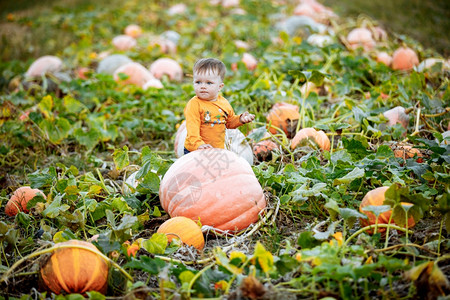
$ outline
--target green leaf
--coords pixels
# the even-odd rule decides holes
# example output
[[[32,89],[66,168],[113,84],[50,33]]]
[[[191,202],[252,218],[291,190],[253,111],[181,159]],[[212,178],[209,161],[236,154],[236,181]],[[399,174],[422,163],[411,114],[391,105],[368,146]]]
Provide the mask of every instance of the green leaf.
[[[28,210],[30,210],[34,207],[35,207],[38,202],[46,203],[46,199],[40,194],[36,194],[32,199],[28,201],[26,206]]]
[[[105,300],[106,298],[107,297],[99,292],[95,291],[90,291],[85,293],[88,295],[88,299],[91,300]]]
[[[263,138],[267,131],[266,127],[264,126],[257,128],[252,131],[247,137],[248,138],[251,140],[255,141],[253,142],[258,142]]]
[[[302,84],[306,82],[307,81],[307,77],[304,72],[303,72],[299,70],[289,70],[288,73],[290,75],[299,81],[299,84]]]
[[[355,167],[352,171],[343,177],[335,179],[334,181],[334,185],[340,184],[345,183],[343,184],[348,184],[354,180],[359,178],[363,178],[365,176],[365,172],[364,169],[361,169],[357,167]]]
[[[182,272],[178,277],[181,283],[187,283],[189,284],[195,276],[195,275],[192,271],[186,270]]]
[[[72,113],[75,114],[80,112],[83,110],[87,109],[85,105],[71,96],[70,95],[66,95],[63,99],[63,103],[64,107],[68,113]]]
[[[70,207],[69,205],[65,204],[61,204],[62,199],[64,195],[57,195],[50,204],[43,212],[43,216],[50,218],[55,218],[61,214],[62,212],[67,211]]]
[[[163,233],[154,233],[151,237],[151,238],[142,242],[142,247],[150,253],[155,254],[164,254],[168,241],[167,235]]]
[[[321,86],[323,83],[324,79],[326,76],[327,75],[316,70],[313,70],[309,79],[308,79],[309,81],[314,83],[317,86]]]
[[[47,95],[42,98],[43,99],[39,102],[38,106],[40,110],[44,115],[46,119],[53,119],[52,113],[53,105],[53,99],[51,95]]]
[[[59,144],[61,143],[63,139],[67,138],[72,128],[72,126],[68,120],[64,118],[60,117],[52,120],[48,119],[44,119],[39,123],[39,127],[44,131],[47,137],[52,143]]]
[[[258,241],[257,242],[255,247],[255,251],[253,257],[254,259],[255,257],[258,263],[264,273],[268,273],[273,267],[274,265],[274,260],[273,256],[270,251],[267,251],[262,244]]]
[[[27,214],[21,211],[19,211],[15,217],[15,222],[20,225],[24,228],[28,227],[31,223],[32,222],[31,217]]]
[[[394,157],[394,153],[392,149],[388,146],[386,145],[382,145],[377,149],[376,156],[379,158],[390,158]]]
[[[137,258],[132,257],[132,261],[127,263],[124,267],[129,268],[141,270],[148,273],[152,275],[158,275],[166,265],[164,261],[158,258],[149,258],[151,257],[141,255],[138,260]]]
[[[355,139],[349,140],[343,136],[342,140],[344,147],[347,151],[353,158],[356,162],[357,161],[367,156],[370,152],[371,151],[368,151],[366,146],[360,141]]]
[[[301,248],[302,249],[308,249],[313,248],[321,244],[322,242],[317,240],[313,235],[314,233],[310,231],[305,231],[300,234],[298,240],[297,238],[297,243]]]
[[[354,209],[348,208],[339,208],[339,212],[342,218],[347,221],[347,226],[351,229],[358,218],[362,218],[365,219],[366,217],[367,216]]]
[[[160,179],[158,175],[152,172],[148,172],[143,179],[139,184],[137,188],[137,191],[142,194],[147,194],[151,193],[158,194],[159,192],[160,183]]]
[[[74,136],[78,143],[85,146],[88,150],[92,150],[100,141],[101,140],[101,136],[99,132],[97,130],[93,129],[90,130],[86,132],[82,129],[81,128],[77,128],[74,132]]]
[[[129,162],[128,147],[124,145],[122,149],[115,149],[114,153],[113,154],[113,159],[117,169],[120,170],[129,165]]]
[[[364,211],[371,212],[377,217],[381,214],[390,210],[391,210],[391,206],[389,205],[368,205],[361,209]]]
[[[132,211],[123,197],[117,197],[111,200],[111,206],[113,209],[117,209],[121,214],[125,212],[129,212],[131,213]]]
[[[129,78],[129,77],[130,76],[125,73],[121,73],[121,72],[117,74],[120,80],[123,81]]]
[[[335,220],[337,215],[339,212],[339,208],[338,204],[335,200],[331,199],[330,198],[324,206],[328,211],[332,220]]]
[[[307,183],[304,184],[300,187],[292,192],[291,195],[295,201],[306,201],[309,197],[322,195],[322,191],[326,188],[327,184],[322,182],[315,184],[313,187],[309,188],[309,184]]]

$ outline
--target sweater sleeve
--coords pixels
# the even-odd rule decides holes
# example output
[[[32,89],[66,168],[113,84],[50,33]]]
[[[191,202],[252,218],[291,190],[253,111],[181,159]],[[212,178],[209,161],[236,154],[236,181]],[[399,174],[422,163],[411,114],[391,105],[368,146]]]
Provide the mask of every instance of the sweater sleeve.
[[[184,111],[186,122],[187,135],[184,146],[187,150],[192,151],[196,150],[201,145],[206,143],[203,140],[200,135],[201,117],[198,104],[194,101],[190,100],[187,104]]]
[[[240,115],[235,115],[233,108],[230,106],[226,123],[226,128],[230,129],[234,129],[244,124],[240,122]]]

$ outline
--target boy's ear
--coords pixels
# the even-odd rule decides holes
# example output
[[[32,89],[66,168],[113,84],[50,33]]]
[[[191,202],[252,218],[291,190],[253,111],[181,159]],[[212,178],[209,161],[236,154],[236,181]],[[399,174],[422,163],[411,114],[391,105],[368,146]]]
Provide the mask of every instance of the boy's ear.
[[[220,90],[224,87],[224,83],[222,82],[219,86],[219,90]]]

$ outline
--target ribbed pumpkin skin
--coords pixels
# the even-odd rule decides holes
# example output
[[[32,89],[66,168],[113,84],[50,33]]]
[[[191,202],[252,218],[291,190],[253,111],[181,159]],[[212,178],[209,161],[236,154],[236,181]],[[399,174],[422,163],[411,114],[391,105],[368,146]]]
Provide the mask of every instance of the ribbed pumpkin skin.
[[[288,138],[292,138],[295,134],[295,128],[300,117],[298,110],[300,109],[296,106],[288,103],[276,103],[269,112],[267,116],[267,123],[272,123],[270,124],[281,129],[285,132]],[[276,134],[277,130],[270,126],[269,130],[272,134]]]
[[[59,294],[64,291],[67,293],[84,293],[88,291],[96,291],[105,294],[107,289],[108,265],[106,261],[98,255],[90,251],[78,248],[62,248],[55,251],[50,258],[40,270],[40,274],[43,281],[48,290],[56,294]],[[75,240],[59,243],[58,246],[67,245],[79,245],[90,248],[100,253],[95,246],[88,242]]]
[[[362,226],[376,225],[376,216],[371,212],[363,210],[364,207],[372,205],[375,206],[382,206],[385,199],[385,193],[389,187],[383,186],[368,192],[364,197],[360,204],[359,211],[364,214],[369,218],[367,219],[359,219]],[[389,210],[380,214],[378,217],[378,224],[389,224],[389,220],[393,211]],[[411,216],[408,220],[408,228],[413,227],[415,224],[414,218]],[[386,228],[378,228],[378,232],[382,232],[386,231]],[[404,224],[397,225],[404,227]],[[391,224],[395,223],[392,219]]]
[[[167,235],[169,242],[174,238],[179,237],[183,243],[194,247],[199,250],[203,250],[205,242],[203,234],[199,226],[192,220],[185,217],[179,216],[170,219],[166,221],[158,228],[157,233],[164,233]]]
[[[258,213],[267,206],[262,189],[249,164],[242,158],[229,150],[215,148],[205,150],[197,150],[181,157],[170,167],[161,181],[159,194],[162,207],[171,217],[182,216],[189,218],[195,221],[199,219],[202,224],[211,226],[223,230],[242,230],[258,220]]]
[[[44,198],[46,197],[44,193],[38,189],[33,189],[29,186],[25,186],[17,189],[13,194],[8,202],[5,207],[5,213],[9,216],[14,216],[20,211],[27,213],[30,211],[27,208],[27,203],[32,199],[38,194],[41,194]]]
[[[298,145],[304,143],[308,140],[312,140],[315,143],[323,150],[330,150],[331,144],[329,139],[326,134],[322,131],[317,131],[313,128],[304,128],[299,131],[298,131],[294,137],[291,142],[291,149],[295,149]]]

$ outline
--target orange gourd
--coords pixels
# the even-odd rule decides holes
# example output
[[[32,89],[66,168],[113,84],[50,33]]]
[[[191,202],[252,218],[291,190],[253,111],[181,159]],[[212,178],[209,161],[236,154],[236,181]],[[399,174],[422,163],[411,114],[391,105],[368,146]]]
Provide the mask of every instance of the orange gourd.
[[[179,238],[182,242],[186,244],[194,247],[199,250],[203,250],[205,242],[202,231],[201,230],[197,223],[190,219],[182,216],[178,216],[170,219],[166,221],[158,228],[157,233],[166,233],[169,243],[174,238]]]
[[[113,38],[112,43],[115,48],[120,51],[126,51],[130,50],[136,46],[137,44],[137,42],[135,38],[128,35],[120,35]]]
[[[299,110],[298,106],[287,103],[281,102],[275,104],[269,112],[267,116],[267,123],[273,125],[268,129],[272,134],[276,134],[277,132],[276,128],[272,127],[273,126],[277,127],[283,130],[288,138],[292,138],[295,134],[296,128],[300,117]]]
[[[92,244],[88,242],[76,240],[59,243],[56,246],[61,248],[56,250],[44,264],[40,270],[41,279],[47,290],[57,294],[64,292],[69,293],[84,293],[90,291],[95,291],[105,294],[107,289],[108,264],[100,255],[99,250]],[[82,246],[93,250],[92,251],[74,247],[65,247],[67,246]]]
[[[417,154],[417,159],[415,160],[419,163],[423,163],[423,156],[424,156],[420,151],[420,150],[416,148],[412,148],[412,146],[410,145],[398,145],[397,145],[394,150],[393,148],[394,156],[398,158],[402,158],[405,160],[410,158],[414,158]]]
[[[160,186],[159,194],[162,207],[171,217],[183,216],[221,230],[239,231],[246,228],[251,224],[257,221],[260,213],[266,206],[265,195],[250,165],[245,159],[230,151],[224,149],[212,148],[213,149],[197,150],[181,157],[175,161],[163,177]]]
[[[390,66],[392,62],[392,57],[386,52],[382,51],[382,52],[377,53],[376,57],[376,61],[385,64],[386,66]]]
[[[256,158],[260,161],[264,161],[269,160],[272,158],[272,151],[278,148],[278,145],[274,142],[270,140],[264,140],[256,143],[253,147],[253,153]]]
[[[150,71],[154,77],[160,79],[164,76],[162,75],[166,75],[171,79],[169,80],[181,81],[183,77],[183,72],[181,67],[179,63],[172,59],[168,58],[161,58],[153,62],[150,67]]]
[[[244,53],[241,60],[244,64],[246,66],[247,70],[252,71],[256,69],[258,62],[254,56],[248,53]],[[237,63],[233,63],[230,68],[234,71],[238,70],[237,69]]]
[[[115,81],[123,85],[133,84],[138,86],[143,87],[146,83],[154,78],[150,71],[140,64],[135,62],[131,62],[123,65],[116,69],[113,75]],[[121,73],[127,76],[127,78],[122,80],[119,75]]]
[[[393,54],[392,59],[392,68],[395,70],[402,70],[406,71],[410,70],[415,66],[419,64],[419,60],[417,55],[413,49],[406,47],[401,47],[396,50]]]
[[[372,212],[363,210],[364,207],[371,205],[376,206],[382,206],[385,199],[385,193],[389,187],[383,186],[370,191],[366,194],[360,204],[359,211],[364,214],[369,218],[367,219],[360,219],[361,226],[376,225],[376,216]],[[392,213],[392,209],[382,213],[378,217],[378,224],[389,224],[389,220]],[[415,224],[414,218],[412,216],[408,218],[408,228],[413,227]],[[387,228],[379,228],[378,231],[383,233]],[[391,224],[395,224],[393,220],[391,220]],[[404,227],[404,224],[397,225]]]
[[[12,195],[5,207],[5,213],[9,216],[14,216],[20,211],[27,213],[30,211],[27,208],[27,203],[32,199],[39,194],[46,198],[46,196],[43,192],[38,189],[33,189],[29,186],[25,186],[17,189]]]
[[[136,38],[142,35],[143,31],[141,27],[139,25],[133,24],[128,24],[124,30],[125,35],[130,36],[134,38]]]
[[[331,144],[329,139],[327,135],[321,130],[317,131],[313,128],[304,128],[299,131],[295,135],[291,142],[291,149],[295,149],[296,147],[301,145],[305,145],[311,142],[317,145],[320,149],[325,150],[330,150]]]
[[[356,49],[360,47],[361,47],[366,51],[368,51],[374,48],[376,44],[373,38],[372,33],[371,31],[366,28],[356,28],[349,32],[349,33],[347,37],[347,40],[351,49]]]

